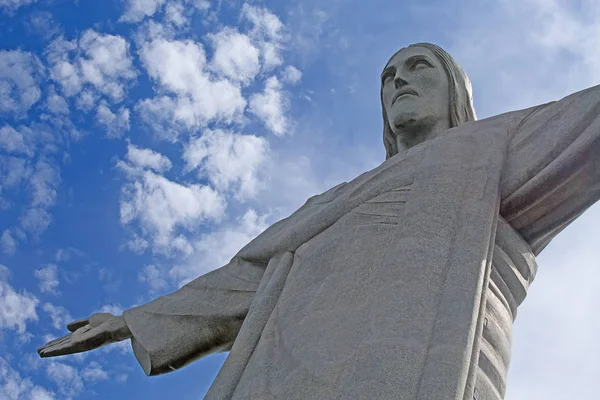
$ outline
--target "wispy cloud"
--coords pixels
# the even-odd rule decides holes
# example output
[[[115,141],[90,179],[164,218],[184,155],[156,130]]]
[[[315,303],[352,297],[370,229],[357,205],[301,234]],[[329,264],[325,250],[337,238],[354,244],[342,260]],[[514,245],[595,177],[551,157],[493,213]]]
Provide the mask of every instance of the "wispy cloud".
[[[165,165],[167,159],[157,153],[145,152],[134,148],[132,159],[135,164],[119,161],[118,166],[126,175],[128,183],[123,186],[121,197],[120,215],[122,224],[127,225],[134,221],[139,222],[143,232],[151,236],[156,250],[168,253],[173,249],[172,238],[177,229],[194,230],[195,225],[208,221],[217,221],[223,217],[226,201],[218,192],[208,186],[196,184],[183,184],[172,181],[163,176],[143,167],[155,167],[159,164]]]
[[[33,295],[25,291],[18,292],[8,283],[10,275],[8,268],[0,264],[0,330],[7,329],[15,330],[21,337],[27,336],[26,328],[29,321],[37,321],[38,318],[36,310],[39,300]]]
[[[243,199],[255,196],[260,188],[264,185],[265,176],[261,176],[262,167],[268,157],[269,147],[267,140],[257,136],[239,134],[223,130],[205,130],[202,136],[193,139],[186,145],[183,155],[187,171],[199,169],[201,176],[205,176],[220,192],[228,192],[233,185],[236,198]]]
[[[40,83],[44,75],[44,69],[38,57],[31,53],[18,50],[0,50],[0,114],[22,116],[40,99],[41,95]]]
[[[103,101],[97,106],[96,119],[99,124],[105,127],[108,138],[117,138],[130,129],[130,114],[128,108],[122,107],[115,113],[110,109],[105,101]]]
[[[289,106],[287,99],[283,91],[283,87],[277,78],[273,76],[266,80],[264,91],[253,95],[250,99],[250,111],[262,120],[266,127],[275,134],[280,136],[286,133],[290,127],[286,113]]]
[[[140,56],[148,73],[164,91],[170,92],[172,96],[159,96],[141,101],[138,105],[138,110],[145,121],[159,133],[165,128],[178,124],[187,129],[197,129],[206,125],[212,121],[220,121],[229,123],[240,119],[246,106],[246,101],[243,97],[239,86],[225,79],[213,78],[207,71],[206,55],[202,44],[188,40],[184,41],[157,38],[146,43],[141,50]],[[175,136],[175,129],[166,130]]]
[[[58,266],[54,264],[50,264],[45,267],[35,270],[34,274],[39,282],[38,286],[41,292],[44,293],[59,294],[57,289],[59,285],[58,270]]]
[[[4,11],[11,13],[18,9],[19,8],[36,2],[38,0],[0,0],[0,9],[4,9]]]
[[[79,94],[84,88],[93,89],[113,102],[119,102],[125,97],[128,87],[132,85],[138,73],[133,64],[128,43],[123,37],[107,34],[102,34],[90,29],[85,31],[77,41],[69,41],[61,37],[53,41],[46,50],[46,57],[50,65],[50,77],[59,84],[64,94],[69,97]]]
[[[12,368],[10,364],[4,358],[0,357],[0,397],[7,400],[19,400],[23,399],[42,400],[51,400],[55,399],[55,394],[41,386],[33,383],[29,378],[21,376],[19,372]]]

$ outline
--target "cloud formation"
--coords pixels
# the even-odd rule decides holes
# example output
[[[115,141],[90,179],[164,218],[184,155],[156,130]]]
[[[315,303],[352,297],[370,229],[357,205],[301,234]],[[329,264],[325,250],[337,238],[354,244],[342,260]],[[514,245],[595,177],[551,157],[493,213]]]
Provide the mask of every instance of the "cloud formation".
[[[266,80],[264,91],[253,95],[250,100],[250,111],[262,120],[266,127],[276,135],[280,136],[285,134],[289,126],[288,120],[286,113],[289,106],[287,99],[283,91],[282,85],[276,77],[272,76]]]
[[[182,41],[163,38],[156,38],[145,43],[140,52],[141,59],[149,75],[163,91],[170,93],[170,96],[159,96],[141,101],[137,107],[143,119],[159,133],[165,129],[176,137],[175,131],[170,127],[176,125],[192,130],[205,126],[212,121],[230,123],[240,119],[246,106],[246,101],[242,95],[240,87],[228,80],[215,78],[208,73],[206,55],[202,44],[188,40]]]
[[[105,126],[107,137],[112,138],[119,138],[122,134],[130,129],[130,114],[128,108],[122,107],[115,113],[110,109],[105,101],[103,101],[97,106],[96,119],[99,124]]]
[[[20,117],[30,109],[41,97],[40,83],[44,76],[44,68],[37,56],[29,52],[25,52],[20,50],[0,50],[0,114]]]
[[[85,88],[92,89],[99,94],[103,95],[112,102],[120,102],[126,95],[128,87],[132,85],[138,74],[134,66],[130,51],[130,45],[125,39],[119,36],[99,33],[92,29],[87,29],[77,41],[68,41],[61,37],[53,41],[46,50],[46,57],[50,66],[50,77],[59,84],[64,94],[69,97],[77,95]]]
[[[35,270],[34,275],[39,281],[38,287],[42,293],[58,294],[57,288],[59,287],[58,269],[57,265],[53,264],[50,264],[45,267]]]
[[[227,191],[234,186],[234,194],[240,199],[254,197],[263,184],[265,177],[261,177],[261,168],[267,159],[269,150],[268,140],[257,136],[239,134],[223,130],[205,130],[201,136],[190,140],[183,153],[183,159],[186,164],[186,170],[190,171],[198,169],[201,175],[207,178],[221,192]]]
[[[53,400],[56,398],[54,393],[49,391],[41,386],[35,384],[27,377],[22,377],[18,371],[14,370],[4,358],[0,357],[0,398],[7,400],[21,400],[25,399],[32,400]]]
[[[17,292],[8,282],[10,273],[7,267],[0,265],[0,331],[6,329],[15,330],[22,338],[26,333],[26,329],[28,321],[37,321],[38,318],[36,310],[39,300],[33,295],[25,291]]]
[[[167,162],[164,156],[134,148],[132,158],[133,164],[121,160],[117,165],[124,172],[128,182],[122,187],[120,210],[120,219],[122,224],[127,225],[134,221],[139,223],[144,233],[151,235],[156,251],[167,253],[174,249],[173,238],[178,229],[193,231],[201,223],[213,221],[217,221],[223,217],[226,201],[220,194],[209,186],[198,184],[183,184],[172,181],[146,168],[165,166]]]

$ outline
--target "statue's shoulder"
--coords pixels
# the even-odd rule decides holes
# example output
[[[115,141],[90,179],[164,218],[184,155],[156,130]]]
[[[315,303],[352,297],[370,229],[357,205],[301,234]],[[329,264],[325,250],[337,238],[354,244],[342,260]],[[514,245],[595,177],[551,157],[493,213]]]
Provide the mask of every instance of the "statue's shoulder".
[[[334,200],[343,193],[347,185],[347,182],[343,182],[331,188],[323,193],[310,197],[306,202],[304,206],[309,206],[319,204],[323,204],[328,203]]]

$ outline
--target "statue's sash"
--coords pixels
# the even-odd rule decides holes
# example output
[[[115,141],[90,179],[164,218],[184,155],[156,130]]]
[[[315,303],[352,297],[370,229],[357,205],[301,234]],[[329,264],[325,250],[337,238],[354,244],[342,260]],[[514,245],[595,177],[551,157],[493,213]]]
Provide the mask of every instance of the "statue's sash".
[[[293,260],[292,254],[299,246],[322,232],[355,207],[382,193],[412,181],[412,189],[404,213],[404,221],[399,224],[394,237],[387,242],[385,262],[392,268],[402,264],[403,279],[414,283],[403,294],[403,304],[415,304],[404,311],[407,317],[396,335],[410,343],[410,364],[397,375],[399,392],[396,398],[427,400],[471,400],[479,351],[478,344],[481,335],[485,288],[488,283],[500,198],[499,185],[507,148],[508,134],[503,126],[486,126],[486,132],[476,132],[477,125],[469,123],[449,131],[442,136],[389,159],[385,163],[347,183],[311,200],[292,216],[275,224],[241,250],[238,256],[248,260],[270,261],[265,276],[229,356],[207,395],[206,399],[224,399],[233,397],[236,387],[243,384],[242,374],[283,287]]]

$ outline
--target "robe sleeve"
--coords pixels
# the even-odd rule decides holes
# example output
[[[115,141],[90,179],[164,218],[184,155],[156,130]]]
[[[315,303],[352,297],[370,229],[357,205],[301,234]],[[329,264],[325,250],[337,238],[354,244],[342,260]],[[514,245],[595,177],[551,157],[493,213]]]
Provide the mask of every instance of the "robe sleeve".
[[[127,310],[122,314],[133,336],[131,340],[134,353],[138,361],[147,375],[156,375],[172,371],[208,354],[225,351],[230,349],[244,320],[267,265],[247,261],[239,257],[234,257],[228,264],[190,282],[171,294],[160,297],[144,305]]]
[[[539,254],[555,236],[600,198],[600,86],[596,86],[571,95],[561,100],[513,113],[508,152],[501,185],[502,195],[501,214],[523,237],[530,245],[535,255]]]
[[[290,216],[276,223],[248,244],[226,265],[192,281],[173,293],[156,299],[148,303],[125,311],[123,315],[133,337],[131,341],[135,356],[147,375],[156,375],[172,371],[208,354],[230,350],[244,321],[269,261],[280,250],[285,250],[285,243],[279,245],[275,244],[282,230],[294,229],[296,223],[331,201],[340,194],[345,186],[345,182],[321,194],[313,196],[300,208]]]

